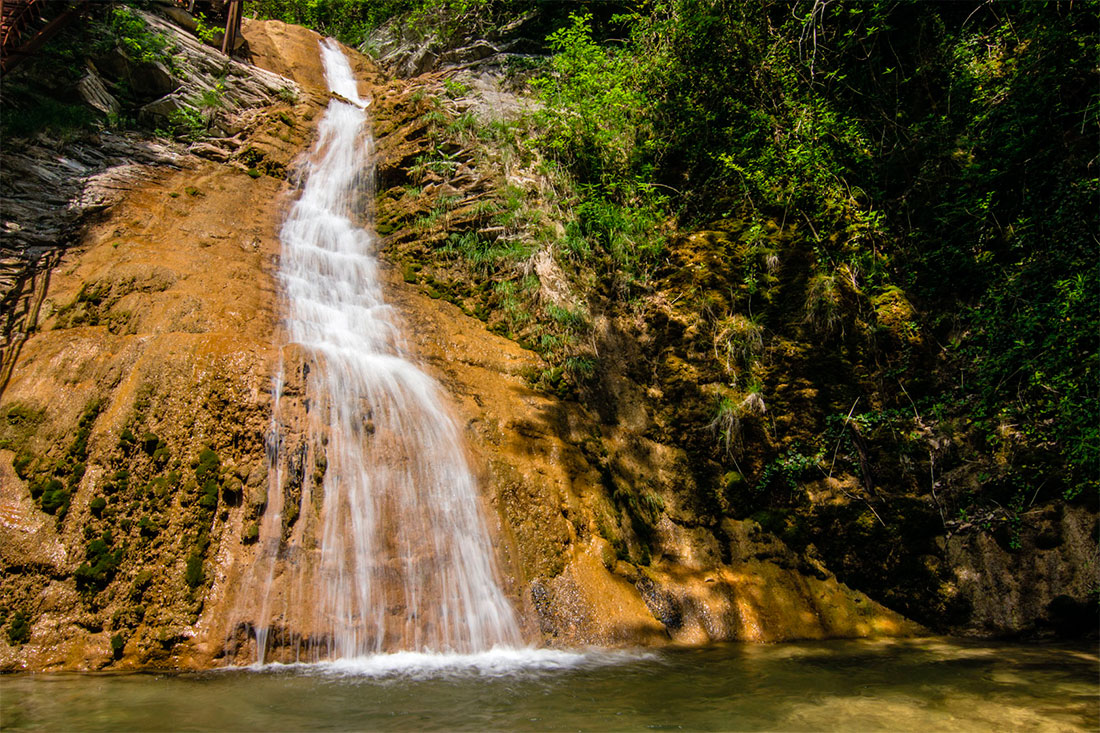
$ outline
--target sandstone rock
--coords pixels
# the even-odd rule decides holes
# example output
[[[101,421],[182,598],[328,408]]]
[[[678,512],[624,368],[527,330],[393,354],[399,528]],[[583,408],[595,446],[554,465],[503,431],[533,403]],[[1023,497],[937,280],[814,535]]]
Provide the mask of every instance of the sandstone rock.
[[[186,96],[182,94],[171,94],[144,105],[138,112],[138,120],[147,126],[168,126],[174,117],[193,110]]]
[[[77,91],[83,101],[88,105],[106,115],[117,115],[121,109],[118,101],[108,92],[101,79],[94,69],[89,69],[87,74],[77,83]]]
[[[479,40],[473,44],[445,52],[438,58],[441,62],[449,64],[463,64],[483,60],[499,53],[499,49],[495,46],[487,41],[483,40]]]
[[[1096,517],[1084,507],[1069,507],[1045,529],[1050,534],[1057,533],[1061,541],[1045,547],[1029,545],[1040,538],[1022,537],[1029,546],[1016,551],[1002,547],[991,534],[976,532],[959,534],[946,539],[945,554],[954,574],[956,591],[971,607],[971,624],[990,633],[1015,634],[1058,633],[1075,626],[1074,612],[1066,610],[1086,603],[1095,585]],[[1094,603],[1091,607],[1094,617],[1096,608]]]
[[[225,162],[229,160],[231,152],[225,149],[210,143],[202,142],[192,144],[188,149],[188,152],[194,155],[218,162]]]
[[[134,64],[129,71],[129,79],[131,87],[139,96],[147,98],[158,98],[178,90],[180,84],[165,65],[159,62]]]

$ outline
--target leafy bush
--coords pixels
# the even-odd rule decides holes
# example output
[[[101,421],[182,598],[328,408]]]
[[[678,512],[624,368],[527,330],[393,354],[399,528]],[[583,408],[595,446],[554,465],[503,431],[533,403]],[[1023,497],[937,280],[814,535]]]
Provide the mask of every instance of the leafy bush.
[[[819,456],[807,456],[795,450],[790,450],[782,456],[769,463],[764,469],[754,487],[754,492],[758,495],[766,497],[768,501],[791,502],[797,499],[798,482],[804,478],[808,470],[816,466],[819,460]]]
[[[638,60],[625,50],[597,43],[593,37],[591,14],[577,15],[570,15],[571,25],[552,33],[547,40],[554,53],[548,71],[533,82],[546,106],[538,121],[547,129],[541,143],[555,157],[564,161],[585,181],[613,183],[627,179],[633,173],[630,169],[649,127],[644,116],[646,102],[637,74]]]
[[[110,9],[106,25],[108,32],[100,43],[101,49],[106,50],[108,45],[117,44],[131,60],[141,63],[162,63],[171,58],[171,51],[168,38],[162,34],[151,29],[134,10],[123,5],[118,5]]]

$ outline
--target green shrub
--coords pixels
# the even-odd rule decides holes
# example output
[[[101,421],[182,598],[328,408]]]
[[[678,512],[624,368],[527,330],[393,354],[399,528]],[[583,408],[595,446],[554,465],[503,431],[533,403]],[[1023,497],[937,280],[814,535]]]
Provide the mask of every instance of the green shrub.
[[[570,15],[571,25],[553,33],[547,39],[554,53],[548,72],[533,82],[545,105],[545,111],[539,115],[539,122],[546,129],[541,143],[552,155],[568,163],[584,181],[608,182],[626,179],[636,147],[647,134],[649,127],[643,113],[646,102],[638,81],[636,60],[620,48],[601,45],[592,37],[592,15]]]
[[[108,19],[108,26],[111,32],[110,41],[117,43],[132,60],[142,63],[161,63],[171,58],[168,38],[162,34],[152,30],[135,11],[121,4],[111,9]]]
[[[195,552],[187,557],[184,579],[186,584],[192,589],[198,588],[204,581],[203,563],[204,561],[202,554]]]
[[[113,658],[117,660],[122,657],[126,641],[125,637],[120,633],[116,633],[111,637],[110,642]]]
[[[29,468],[34,459],[32,454],[25,452],[21,452],[14,457],[13,462],[13,469],[18,477],[25,480],[29,477]]]
[[[805,455],[793,449],[766,465],[754,487],[754,492],[759,496],[765,497],[770,501],[795,501],[799,481],[804,478],[809,469],[817,465],[819,457]]]
[[[447,96],[453,99],[463,96],[469,92],[469,86],[457,79],[453,78],[448,78],[443,81],[444,88]]]
[[[87,544],[85,553],[86,559],[76,570],[75,577],[77,588],[83,592],[92,592],[103,589],[111,582],[122,561],[125,551],[123,547],[113,548],[113,538],[109,530],[105,530],[100,537]]]
[[[31,627],[30,620],[23,611],[16,611],[12,618],[7,630],[7,635],[9,642],[13,645],[20,645],[29,641],[31,634]]]

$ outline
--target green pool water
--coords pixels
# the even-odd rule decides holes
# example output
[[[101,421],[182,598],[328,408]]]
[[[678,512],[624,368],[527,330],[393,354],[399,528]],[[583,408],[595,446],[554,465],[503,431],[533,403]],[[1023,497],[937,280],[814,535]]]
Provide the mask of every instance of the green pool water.
[[[718,646],[704,649],[647,652],[498,652],[472,657],[443,657],[410,654],[368,658],[329,665],[284,666],[183,674],[66,674],[8,675],[0,678],[0,726],[3,730],[106,731],[506,730],[513,731],[699,730],[704,731],[773,730],[1057,731],[1100,730],[1100,664],[1095,645],[1030,645],[935,639]]]

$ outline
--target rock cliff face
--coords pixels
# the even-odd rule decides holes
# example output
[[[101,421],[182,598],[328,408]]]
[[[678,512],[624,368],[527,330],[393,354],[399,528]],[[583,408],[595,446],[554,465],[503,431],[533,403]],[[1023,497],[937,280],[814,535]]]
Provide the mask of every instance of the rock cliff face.
[[[246,22],[244,34],[253,63],[264,71],[233,67],[246,95],[222,114],[214,134],[191,145],[100,137],[74,143],[89,162],[58,199],[37,204],[31,187],[18,200],[27,217],[67,217],[47,237],[5,244],[11,252],[0,420],[0,591],[5,633],[0,636],[0,668],[11,670],[202,667],[254,661],[247,621],[259,600],[247,583],[268,497],[284,488],[269,473],[270,426],[280,300],[274,276],[279,255],[278,228],[293,189],[294,158],[306,148],[327,98],[314,33],[276,22]],[[584,406],[546,387],[547,362],[509,336],[501,315],[478,308],[487,286],[474,271],[450,266],[443,233],[423,221],[432,216],[491,229],[479,204],[520,181],[523,175],[481,163],[476,145],[451,144],[433,137],[430,99],[443,91],[444,77],[432,72],[411,80],[388,80],[368,59],[349,51],[372,104],[378,143],[379,225],[389,298],[400,312],[415,353],[451,395],[483,487],[509,596],[523,615],[526,637],[534,644],[695,644],[721,640],[763,641],[919,633],[921,627],[838,581],[811,548],[797,553],[754,520],[735,521],[699,503],[701,474],[654,406],[662,397],[630,374],[639,347],[627,320],[615,314],[597,318],[590,337],[604,356],[606,399]],[[573,302],[568,277],[548,254],[534,251],[528,261],[541,301],[565,309]],[[523,103],[489,76],[463,106],[484,120],[507,113]],[[3,157],[44,180],[60,178],[53,159],[29,143]],[[953,542],[947,552],[989,559],[959,581],[984,595],[995,553]],[[199,80],[215,54],[161,20],[150,20],[181,39]],[[71,205],[107,176],[112,195],[78,212]],[[1086,515],[1065,521],[1067,544],[1092,531]],[[429,154],[446,163],[446,175],[411,176]],[[10,224],[7,232],[40,230],[37,224]],[[1004,627],[989,608],[990,628]],[[6,180],[5,199],[20,187]],[[449,205],[433,214],[442,195]]]
[[[155,143],[166,152],[156,160],[140,157],[148,142],[115,143],[123,163],[108,159],[89,177],[69,181],[79,202],[98,181],[110,179],[112,195],[97,202],[98,217],[51,200],[39,203],[40,216],[68,216],[70,231],[35,245],[47,254],[35,263],[33,247],[4,243],[31,266],[30,305],[9,336],[5,354],[13,363],[0,405],[4,417],[0,485],[4,606],[9,619],[26,619],[26,633],[4,636],[3,665],[6,669],[98,668],[118,660],[124,665],[210,663],[209,655],[191,651],[190,640],[218,603],[221,568],[266,490],[265,436],[270,414],[273,333],[279,314],[274,279],[281,208],[291,190],[285,178],[296,154],[311,138],[311,122],[327,100],[325,88],[233,62],[241,89],[268,91],[225,108],[213,138],[191,146]],[[275,64],[302,59],[313,69],[317,34],[260,26],[248,29],[259,49],[286,42]],[[200,65],[224,67],[225,59],[152,17]],[[42,168],[29,163],[28,179],[49,178],[50,162]],[[15,158],[26,162],[40,146],[30,142]],[[80,151],[101,142],[93,137],[70,146]]]
[[[769,558],[769,552],[745,537],[784,548],[771,559],[812,575],[826,568],[847,584],[942,633],[1036,636],[1087,633],[1096,626],[1097,496],[1037,501],[975,517],[964,511],[982,472],[1013,462],[1010,448],[983,451],[968,443],[965,426],[923,417],[908,393],[937,382],[934,350],[916,325],[920,315],[897,287],[868,298],[851,269],[821,279],[809,267],[813,254],[800,224],[778,218],[752,229],[735,215],[695,231],[679,231],[666,222],[660,258],[632,282],[616,268],[613,240],[587,250],[583,229],[599,232],[613,214],[574,206],[583,197],[524,134],[539,135],[538,123],[499,124],[536,107],[513,77],[525,59],[508,55],[513,41],[496,39],[498,54],[452,59],[437,39],[403,43],[385,28],[373,41],[391,73],[408,76],[408,101],[379,105],[380,153],[379,231],[386,235],[386,252],[406,283],[485,322],[490,330],[539,353],[522,374],[540,393],[558,395],[549,427],[577,449],[578,473],[596,471],[598,503],[593,534],[610,545],[609,569],[653,599],[648,585],[684,576],[657,577],[662,567],[685,563],[707,568],[748,558]],[[651,602],[648,610],[666,619],[668,604]],[[618,247],[637,246],[626,233]],[[534,595],[547,597],[540,579]],[[470,38],[449,43],[466,49]]]

